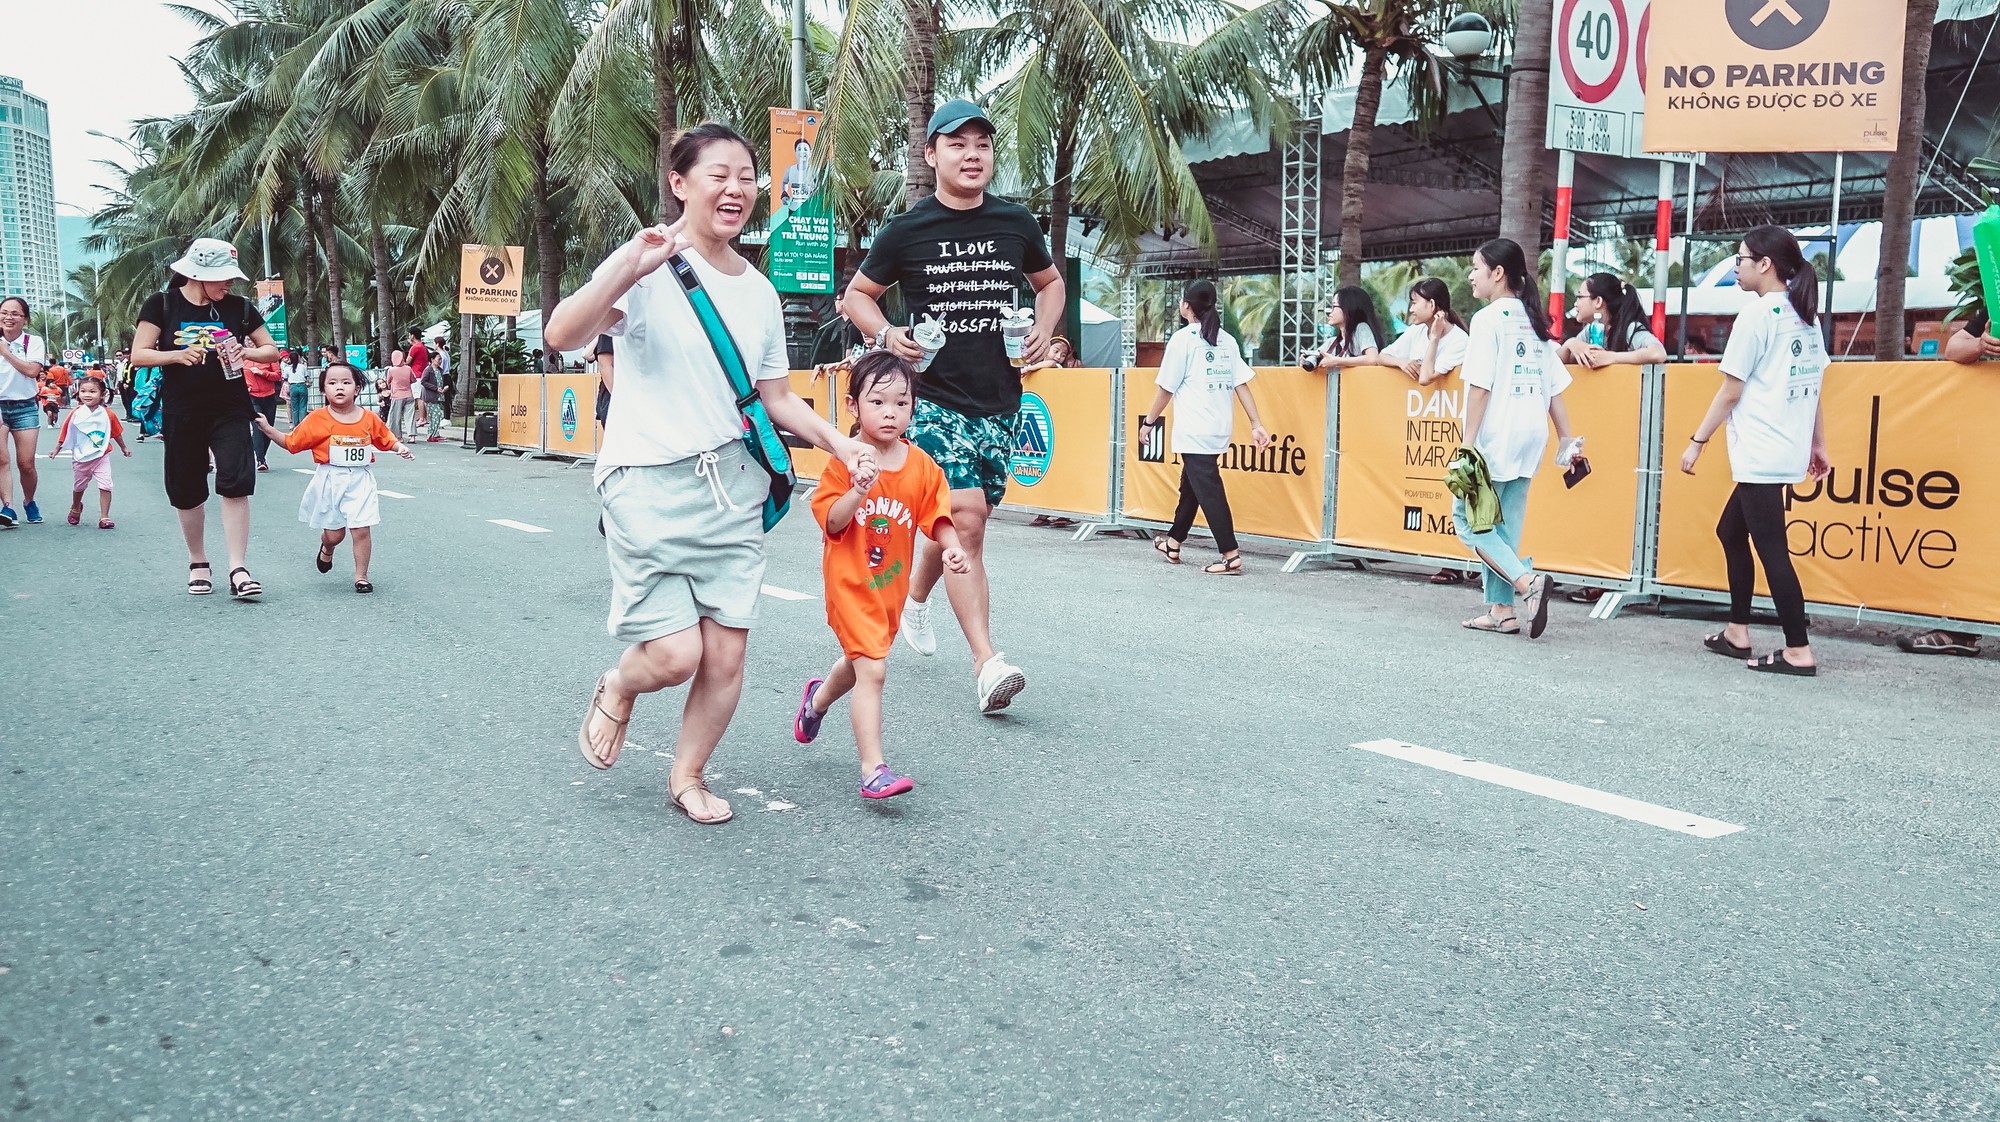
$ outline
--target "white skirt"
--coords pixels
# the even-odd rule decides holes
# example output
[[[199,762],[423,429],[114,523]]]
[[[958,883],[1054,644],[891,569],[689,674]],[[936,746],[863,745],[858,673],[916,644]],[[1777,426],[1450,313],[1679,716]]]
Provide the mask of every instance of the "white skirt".
[[[301,499],[299,519],[318,530],[370,527],[379,523],[379,496],[371,468],[363,467],[341,467],[319,463]]]

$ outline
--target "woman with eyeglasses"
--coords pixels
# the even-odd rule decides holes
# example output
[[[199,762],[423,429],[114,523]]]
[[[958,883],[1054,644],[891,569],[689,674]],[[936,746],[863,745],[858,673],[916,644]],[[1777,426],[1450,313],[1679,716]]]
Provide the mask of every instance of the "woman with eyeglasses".
[[[1359,286],[1346,286],[1336,290],[1326,312],[1326,322],[1332,332],[1317,354],[1305,360],[1307,369],[1322,371],[1380,364],[1378,356],[1384,335],[1372,296]]]
[[[1830,472],[1820,392],[1828,358],[1815,322],[1819,280],[1790,230],[1767,224],[1745,233],[1734,263],[1738,285],[1757,299],[1737,314],[1721,361],[1722,385],[1684,453],[1680,470],[1692,475],[1708,441],[1727,424],[1727,452],[1736,485],[1716,527],[1726,560],[1731,606],[1728,626],[1703,641],[1709,651],[1745,662],[1751,671],[1816,677],[1817,659],[1810,645],[1803,592],[1788,549],[1785,506],[1788,487],[1807,479],[1819,480]],[[1759,560],[1784,632],[1784,648],[1755,659],[1749,627]]]

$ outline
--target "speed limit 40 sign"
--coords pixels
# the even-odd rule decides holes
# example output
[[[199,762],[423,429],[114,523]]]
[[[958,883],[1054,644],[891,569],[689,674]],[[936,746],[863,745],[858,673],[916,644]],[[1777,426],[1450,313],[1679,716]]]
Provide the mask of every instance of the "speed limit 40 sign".
[[[1546,143],[1549,148],[1622,157],[1698,161],[1699,157],[1686,153],[1648,153],[1644,152],[1645,69],[1652,0],[1547,0],[1554,3],[1552,65]]]

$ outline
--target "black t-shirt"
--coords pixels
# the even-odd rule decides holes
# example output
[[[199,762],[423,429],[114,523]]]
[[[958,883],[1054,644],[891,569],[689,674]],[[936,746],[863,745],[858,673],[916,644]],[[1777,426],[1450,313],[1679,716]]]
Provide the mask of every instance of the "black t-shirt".
[[[947,342],[919,383],[918,396],[970,417],[1013,416],[1021,405],[1021,373],[1006,360],[999,313],[1014,306],[1013,295],[1029,276],[1053,265],[1039,223],[1024,206],[988,195],[976,209],[955,210],[929,196],[891,220],[877,236],[859,271],[877,285],[900,285],[912,325],[929,312],[945,326]]]
[[[1982,312],[1969,318],[1965,325],[1965,329],[1975,337],[1983,336],[1987,332],[1990,322],[1990,313]]]
[[[175,336],[186,326],[226,328],[244,347],[252,346],[251,334],[265,323],[250,301],[232,292],[213,304],[193,304],[177,288],[153,294],[140,311],[139,322],[152,324],[160,328],[155,350],[187,349]],[[211,353],[203,364],[196,366],[170,364],[162,367],[160,397],[164,413],[252,417],[253,411],[244,378],[227,379],[219,354]]]

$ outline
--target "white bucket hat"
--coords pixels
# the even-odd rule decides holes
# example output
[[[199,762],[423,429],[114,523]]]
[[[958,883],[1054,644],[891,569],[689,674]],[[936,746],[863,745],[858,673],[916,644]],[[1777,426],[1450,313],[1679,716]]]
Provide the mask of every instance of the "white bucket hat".
[[[193,280],[204,281],[247,280],[247,276],[238,268],[238,251],[227,241],[209,238],[198,238],[192,242],[183,256],[171,264],[170,268],[176,273]]]

